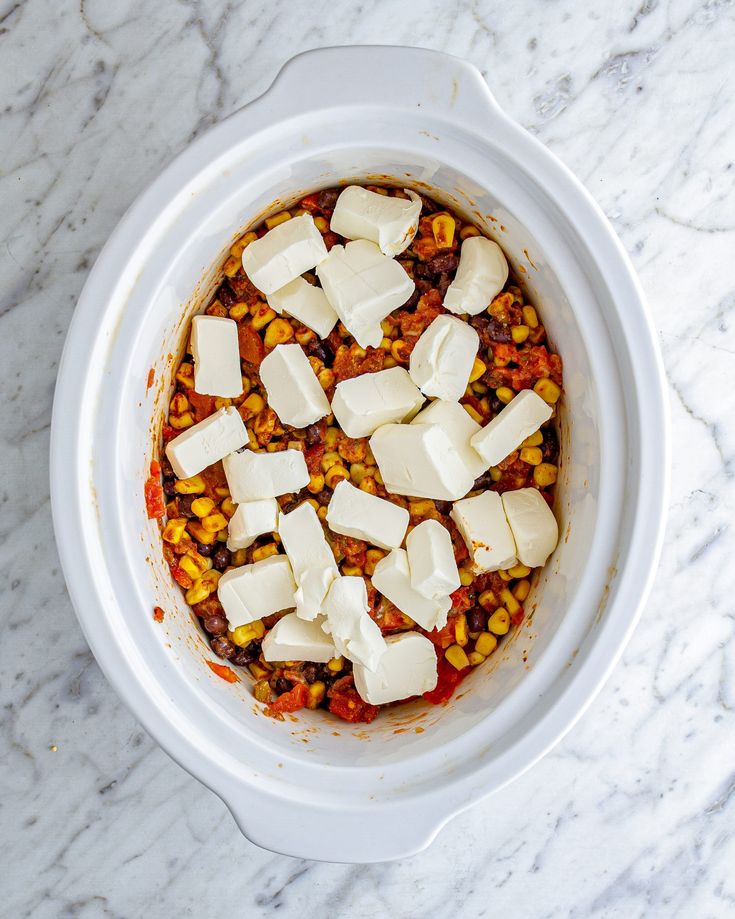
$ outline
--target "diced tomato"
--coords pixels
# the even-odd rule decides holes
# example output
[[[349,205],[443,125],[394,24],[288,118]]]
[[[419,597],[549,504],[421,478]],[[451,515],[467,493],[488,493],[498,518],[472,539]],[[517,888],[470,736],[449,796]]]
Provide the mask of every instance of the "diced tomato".
[[[335,682],[328,692],[330,712],[350,723],[370,723],[376,718],[379,712],[379,708],[364,701],[354,688],[352,675],[348,675]]]
[[[452,601],[451,613],[458,614],[468,611],[473,605],[473,601],[472,592],[469,587],[460,587],[449,597]]]
[[[486,572],[478,575],[473,582],[473,587],[478,595],[487,590],[492,590],[498,597],[500,593],[506,586],[506,584],[497,572]]]
[[[313,193],[302,199],[300,203],[302,208],[311,212],[320,210],[318,203],[318,193]]]
[[[194,411],[196,421],[199,422],[210,416],[215,410],[215,400],[213,396],[209,395],[199,394],[193,390],[189,390],[187,396],[190,403]]]
[[[304,456],[308,471],[312,475],[318,475],[321,471],[321,462],[326,449],[324,443],[318,443],[307,448],[304,453]]]
[[[160,480],[161,472],[160,464],[155,460],[150,463],[150,475],[144,485],[144,494],[148,519],[161,519],[165,514],[165,498],[162,485]]]
[[[204,469],[200,474],[205,481],[205,495],[219,503],[221,496],[217,493],[216,489],[225,487],[227,484],[223,463],[219,461]]]
[[[326,248],[329,252],[333,246],[339,243],[340,237],[335,233],[330,231],[323,234],[323,240]]]
[[[162,437],[164,445],[165,445],[175,438],[179,432],[172,427],[164,424],[162,430]]]
[[[289,691],[281,695],[272,703],[266,707],[265,712],[268,716],[273,716],[285,713],[291,713],[299,710],[305,707],[308,699],[308,689],[305,683],[298,683]]]
[[[383,369],[386,352],[381,349],[367,347],[365,355],[359,356],[358,346],[354,346],[341,349],[337,352],[333,366],[333,371],[337,381],[346,380],[365,373],[375,372]]]
[[[153,619],[157,622],[161,623],[164,619],[165,614],[163,609],[159,606],[155,606],[153,612]]]
[[[350,564],[362,568],[366,565],[366,557],[367,543],[354,537],[338,535],[333,539],[344,556]]]
[[[436,648],[445,649],[454,643],[455,639],[454,624],[454,619],[450,617],[446,625],[440,630],[435,629],[429,632],[423,632],[426,636],[434,644]]]
[[[525,613],[522,607],[510,616],[510,622],[514,627],[519,625],[523,622]]]
[[[406,629],[406,621],[404,615],[389,601],[383,596],[374,612],[373,618],[379,626],[382,633],[392,632]]]
[[[154,368],[150,368],[148,373],[146,391],[148,391],[153,385],[155,378],[155,373]]]
[[[437,684],[435,689],[423,694],[423,698],[433,704],[438,704],[449,700],[457,687],[470,671],[470,667],[459,670],[455,669],[442,655],[438,660],[437,666],[438,676]]]
[[[229,667],[207,660],[206,663],[215,674],[224,680],[230,683],[238,682],[239,678],[235,672]]]
[[[178,565],[176,565],[171,568],[172,575],[179,585],[187,590],[192,586],[193,582],[191,576],[183,569]]]
[[[238,327],[238,338],[240,355],[243,360],[256,366],[259,366],[263,359],[265,354],[265,348],[264,343],[257,331],[249,324],[240,324]]]

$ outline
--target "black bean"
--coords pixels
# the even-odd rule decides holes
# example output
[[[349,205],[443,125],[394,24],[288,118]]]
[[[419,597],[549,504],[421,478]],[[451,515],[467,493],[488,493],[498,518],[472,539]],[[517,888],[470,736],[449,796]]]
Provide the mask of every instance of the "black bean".
[[[228,631],[228,623],[226,617],[219,615],[214,615],[206,618],[202,621],[203,626],[206,631],[213,636],[223,635]]]
[[[319,504],[323,506],[327,506],[330,502],[333,493],[326,489],[325,489],[315,495],[311,496],[315,497]]]
[[[312,663],[307,663],[302,667],[302,672],[308,684],[314,683],[318,677],[318,668],[316,664]]]
[[[486,615],[482,609],[477,607],[475,607],[466,612],[468,628],[470,632],[480,632],[484,630],[487,622]]]
[[[512,341],[511,327],[501,324],[495,317],[484,315],[486,316],[474,316],[469,321],[470,325],[477,331],[480,338],[481,345],[485,348],[489,347],[492,342],[500,342],[507,343]]]
[[[188,518],[193,518],[195,515],[191,508],[192,503],[199,496],[195,495],[180,495],[177,500],[178,514],[183,517]]]
[[[210,644],[211,648],[214,653],[221,658],[230,660],[237,652],[237,647],[230,639],[225,636],[219,636],[212,638]]]
[[[498,414],[505,406],[497,397],[494,393],[489,396],[489,402],[491,411],[494,416]]]
[[[323,362],[326,367],[331,366],[334,359],[334,354],[329,344],[323,340],[316,340],[307,344],[307,350],[310,356],[314,356]]]
[[[432,279],[436,272],[433,271],[430,266],[430,262],[417,262],[414,266],[413,273],[415,279]]]
[[[168,497],[173,497],[176,495],[175,486],[175,479],[168,479],[163,481],[163,488],[164,494]]]
[[[232,663],[238,666],[245,666],[257,659],[258,655],[257,654],[253,655],[248,648],[244,649],[240,648],[231,659]]]
[[[213,550],[213,546],[209,544],[201,543],[197,543],[197,552],[201,555],[205,557],[211,556]]]
[[[473,486],[473,490],[484,489],[490,488],[494,483],[490,471],[487,471],[477,478]]]
[[[429,214],[434,213],[438,210],[440,206],[429,198],[425,197],[421,194],[422,208],[422,213]]]
[[[442,302],[451,283],[451,280],[448,274],[445,272],[441,274],[437,283],[437,288],[441,297]]]
[[[305,438],[307,446],[312,446],[320,442],[322,434],[322,427],[318,424],[310,424],[305,429]]]
[[[338,190],[330,188],[331,189],[323,189],[319,194],[317,200],[317,206],[322,210],[334,208],[339,194]]]
[[[165,456],[161,456],[160,463],[162,474],[165,479],[174,479],[174,472],[170,462]]]
[[[221,546],[214,551],[213,560],[213,564],[215,569],[219,571],[224,571],[231,563],[231,552],[225,546]]]
[[[444,273],[456,271],[459,263],[458,257],[451,253],[447,253],[438,255],[431,259],[426,263],[426,267],[431,275],[439,275]]]
[[[449,501],[435,500],[435,505],[439,513],[443,515],[448,515],[452,509],[453,504]]]
[[[556,463],[558,459],[559,450],[558,436],[554,428],[546,428],[543,432],[544,439],[541,447],[542,451],[542,455],[545,462]]]
[[[221,285],[218,291],[217,297],[224,307],[229,308],[239,300],[228,283],[226,282]]]
[[[414,290],[410,296],[402,306],[401,308],[407,311],[414,309],[417,305],[420,298],[420,293],[418,289],[414,289]]]
[[[274,688],[279,695],[288,692],[292,689],[292,684],[285,678],[281,677],[276,680]]]
[[[432,289],[432,284],[430,280],[421,279],[416,282],[416,288],[419,292],[420,296],[426,293]]]

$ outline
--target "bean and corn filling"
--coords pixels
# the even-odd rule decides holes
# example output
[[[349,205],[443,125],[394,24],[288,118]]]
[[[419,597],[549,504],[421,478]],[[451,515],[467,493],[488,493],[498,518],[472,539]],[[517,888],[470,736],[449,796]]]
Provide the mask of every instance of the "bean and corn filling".
[[[222,280],[205,313],[237,321],[244,394],[234,399],[196,394],[190,347],[175,372],[175,387],[163,433],[163,444],[224,406],[234,405],[245,422],[251,449],[274,452],[292,448],[303,452],[311,478],[305,489],[276,499],[285,513],[307,500],[324,523],[332,491],[341,479],[409,510],[411,529],[425,519],[436,519],[450,532],[461,581],[444,628],[427,633],[372,587],[371,576],[385,551],[355,538],[324,531],[343,575],[365,577],[371,616],[385,635],[408,630],[422,631],[435,646],[438,664],[438,686],[423,697],[434,704],[448,700],[463,677],[489,657],[524,618],[524,604],[531,588],[531,569],[519,563],[506,570],[475,575],[471,568],[468,550],[450,515],[451,502],[399,496],[387,492],[366,438],[352,439],[339,428],[332,415],[301,430],[282,424],[269,404],[259,374],[260,361],[279,344],[296,343],[302,347],[330,403],[338,382],[399,365],[405,367],[418,338],[443,310],[442,301],[458,267],[460,243],[481,231],[427,197],[423,197],[419,229],[411,245],[397,259],[417,286],[407,301],[383,321],[380,347],[361,348],[340,322],[324,341],[302,323],[275,313],[243,272],[242,251],[276,225],[302,214],[311,214],[327,248],[346,241],[330,230],[330,220],[340,189],[335,188],[308,195],[293,208],[273,215],[235,242],[222,268]],[[283,552],[277,533],[259,537],[248,549],[228,550],[228,520],[235,512],[221,461],[188,479],[178,480],[165,457],[153,465],[145,492],[150,516],[162,518],[163,554],[218,658],[253,675],[255,697],[275,717],[304,708],[324,708],[347,722],[372,722],[381,707],[363,702],[354,687],[351,661],[339,656],[324,664],[296,661],[266,663],[260,650],[263,637],[285,612],[230,630],[216,591],[219,578],[227,569],[255,562]],[[480,346],[461,405],[475,421],[484,426],[521,390],[532,388],[548,404],[556,406],[562,387],[561,358],[549,350],[543,323],[512,277],[482,314],[466,318],[479,335]],[[554,417],[501,462],[476,480],[471,496],[487,488],[499,492],[534,486],[551,505],[559,452]],[[399,189],[368,185],[377,194],[406,197]],[[229,668],[216,665],[212,669],[228,678]],[[313,273],[304,276],[311,283],[319,283]]]

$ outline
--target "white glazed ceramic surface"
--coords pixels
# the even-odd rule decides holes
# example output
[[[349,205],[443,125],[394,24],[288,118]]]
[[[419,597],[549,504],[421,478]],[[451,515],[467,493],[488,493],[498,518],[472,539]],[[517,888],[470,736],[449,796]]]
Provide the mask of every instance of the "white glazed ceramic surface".
[[[478,70],[460,60],[425,50],[359,46],[310,52],[289,62],[267,93],[195,142],[140,197],[114,232],[91,273],[76,310],[59,374],[52,430],[52,497],[57,540],[70,593],[88,641],[107,676],[146,728],[176,760],[224,799],[245,835],[262,846],[294,856],[356,862],[396,858],[426,847],[445,821],[478,798],[497,790],[533,763],[570,727],[597,691],[625,644],[649,588],[662,537],[668,435],[659,356],[637,281],[616,238],[589,196],[550,153],[500,112]],[[551,340],[564,359],[563,460],[556,504],[562,538],[528,601],[533,615],[493,659],[473,673],[446,708],[415,703],[382,714],[374,724],[350,726],[317,711],[281,723],[262,716],[246,681],[228,685],[203,663],[213,658],[163,560],[158,525],[146,519],[142,489],[153,448],[152,429],[168,401],[172,365],[187,323],[234,236],[309,190],[377,176],[428,192],[477,222],[503,247],[540,310]],[[167,611],[162,625],[151,619],[155,604]],[[145,389],[150,367],[157,382]]]

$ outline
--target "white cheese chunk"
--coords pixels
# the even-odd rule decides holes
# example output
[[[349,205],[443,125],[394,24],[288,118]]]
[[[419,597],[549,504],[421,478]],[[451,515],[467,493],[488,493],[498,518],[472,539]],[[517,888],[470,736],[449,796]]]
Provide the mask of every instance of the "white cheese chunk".
[[[450,515],[455,522],[468,548],[476,573],[506,569],[513,566],[517,562],[514,538],[507,520],[500,495],[491,491],[486,491],[481,494],[455,503]]]
[[[279,534],[285,551],[290,561],[294,574],[297,579],[305,572],[313,568],[324,568],[333,570],[336,577],[338,572],[334,554],[325,537],[322,525],[313,506],[306,501],[289,513],[281,513],[279,520]]]
[[[370,704],[379,705],[418,696],[435,688],[438,678],[436,651],[430,640],[416,632],[406,632],[386,638],[386,649],[381,658],[377,671],[373,673],[361,664],[354,664],[353,669],[355,688],[362,699]]]
[[[198,393],[222,397],[236,397],[242,394],[243,390],[238,340],[238,330],[236,321],[227,318],[203,315],[193,317],[190,340],[194,363],[194,389]]]
[[[502,497],[503,507],[516,544],[518,558],[521,563],[532,568],[544,565],[558,543],[559,534],[557,521],[550,507],[536,488],[524,488],[504,493]]]
[[[403,541],[409,521],[409,514],[407,510],[387,500],[370,494],[352,485],[346,480],[341,480],[336,486],[328,506],[327,515],[327,522],[331,530],[339,534],[363,540],[379,547],[387,549],[399,546]]]
[[[324,600],[336,576],[335,570],[327,567],[317,567],[305,570],[297,580],[297,589],[295,594],[296,610],[297,616],[308,621],[313,621],[321,612]]]
[[[303,277],[299,277],[267,296],[268,303],[275,312],[280,314],[284,313],[296,319],[311,329],[322,339],[327,337],[338,320],[337,314],[329,303],[323,289],[309,283]]]
[[[363,239],[375,242],[386,256],[395,257],[409,247],[417,232],[422,204],[420,197],[413,191],[404,189],[410,200],[382,195],[359,186],[348,186],[338,197],[330,222],[330,230],[351,240]]]
[[[263,639],[262,648],[265,661],[304,661],[325,663],[338,655],[331,639],[322,629],[319,621],[308,622],[301,619],[294,613],[289,613],[278,621]]]
[[[278,416],[282,424],[286,424],[300,428],[306,427],[330,413],[330,405],[306,355],[299,344],[279,344],[263,360],[259,368],[261,379],[267,391],[268,403]]]
[[[552,408],[531,389],[519,393],[501,411],[497,416],[471,438],[471,445],[488,466],[495,466],[512,452],[528,437],[539,429],[541,425],[552,416]]]
[[[254,286],[267,295],[283,287],[305,272],[311,270],[327,257],[327,250],[321,234],[315,225],[312,216],[307,214],[286,221],[276,226],[259,239],[252,242],[243,250],[242,259],[244,270]]]
[[[412,380],[407,370],[401,367],[394,367],[373,373],[365,373],[337,384],[332,404],[332,410],[340,426],[350,438],[358,438],[371,435],[377,428],[386,423],[403,421],[423,404],[424,398]]]
[[[472,437],[481,430],[481,426],[472,418],[460,403],[436,399],[414,417],[411,424],[439,424],[448,435],[472,477],[476,479],[490,467],[472,447],[470,443]]]
[[[444,314],[436,318],[422,334],[410,355],[409,370],[412,379],[425,395],[439,398],[448,401],[457,401],[464,395],[479,346],[479,337],[477,331],[465,322],[455,317]]]
[[[468,470],[460,454],[453,444],[449,434],[438,424],[411,424],[407,425],[389,424],[381,427],[372,435],[369,442],[387,490],[393,493],[442,500],[455,500],[464,496],[472,487],[475,478]]]
[[[295,604],[294,597],[296,586],[290,564],[285,555],[275,555],[254,563],[228,570],[221,577],[218,583],[218,598],[223,607],[231,630],[285,609],[293,608]]]
[[[167,444],[165,452],[176,476],[182,479],[194,476],[209,466],[242,447],[248,440],[247,431],[240,415],[234,406],[228,406],[220,409],[199,423],[185,430]]]
[[[398,262],[382,254],[377,245],[366,240],[356,240],[344,246],[334,245],[328,255],[317,267],[317,274],[327,297],[343,324],[355,338],[361,347],[377,347],[382,339],[381,321],[392,311],[405,303],[413,292],[415,284]]]
[[[484,311],[506,284],[509,273],[508,263],[501,248],[494,242],[482,236],[468,237],[462,244],[459,263],[455,277],[447,291],[443,303],[444,307],[454,313],[475,315]]]
[[[257,453],[249,449],[237,453],[231,453],[223,458],[224,471],[233,502],[240,503],[278,496],[299,490],[307,485],[310,478],[303,453],[292,449],[271,453]]]
[[[369,615],[369,607],[365,582],[362,577],[352,576],[344,576],[336,579],[331,586],[323,606],[323,612],[326,618],[321,627],[330,633],[338,653],[345,656],[354,663],[358,663],[371,671],[375,671],[386,648],[386,644],[378,625]]]
[[[427,598],[412,587],[407,552],[401,548],[393,550],[376,565],[372,579],[373,586],[400,610],[426,630],[441,629],[446,625],[448,612],[451,607],[451,600],[447,595],[438,599]]]
[[[416,526],[406,537],[406,548],[410,573],[410,581],[412,588],[425,597],[432,599],[439,599],[448,596],[460,587],[460,580],[450,533],[438,520],[426,519]]]
[[[279,508],[276,498],[266,498],[239,504],[229,522],[227,547],[232,551],[248,548],[261,534],[277,532]]]

